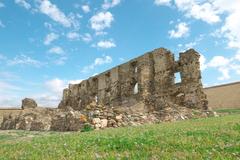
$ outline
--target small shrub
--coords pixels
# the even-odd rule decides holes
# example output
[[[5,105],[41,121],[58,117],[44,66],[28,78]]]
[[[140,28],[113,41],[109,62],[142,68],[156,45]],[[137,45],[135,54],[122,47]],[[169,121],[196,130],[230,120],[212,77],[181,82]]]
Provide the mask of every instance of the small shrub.
[[[86,125],[85,123],[81,131],[82,132],[88,132],[93,130],[95,129],[91,126],[93,125],[91,125],[87,123]]]
[[[240,123],[238,123],[234,125],[233,128],[234,130],[239,132],[240,134]]]

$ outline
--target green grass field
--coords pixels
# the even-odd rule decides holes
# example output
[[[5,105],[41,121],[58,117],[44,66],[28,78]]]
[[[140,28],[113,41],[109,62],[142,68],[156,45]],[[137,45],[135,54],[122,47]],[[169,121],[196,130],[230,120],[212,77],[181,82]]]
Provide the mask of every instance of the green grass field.
[[[223,114],[221,113],[226,114],[240,114],[240,109],[236,108],[230,108],[226,109],[216,109],[215,111],[220,114]]]
[[[114,129],[108,129],[100,131],[82,132],[84,133],[76,132],[61,133],[57,132],[38,132],[16,131],[0,131],[0,160],[15,159],[32,159],[36,160],[45,159],[54,159],[58,160],[73,159],[137,159],[135,160],[144,159],[209,159],[240,159],[240,114],[235,114],[212,118],[190,120],[171,123],[165,123],[135,127],[131,127]]]

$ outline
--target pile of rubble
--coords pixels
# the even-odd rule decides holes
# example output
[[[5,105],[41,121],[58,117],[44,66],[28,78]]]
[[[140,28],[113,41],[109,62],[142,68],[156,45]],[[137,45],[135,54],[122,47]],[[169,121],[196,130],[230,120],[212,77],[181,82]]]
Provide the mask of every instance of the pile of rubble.
[[[86,111],[88,117],[91,121],[94,126],[95,129],[99,129],[107,127],[113,127],[136,126],[144,124],[150,124],[164,122],[170,122],[189,119],[196,118],[204,118],[213,115],[211,111],[207,110],[191,109],[192,108],[182,107],[177,105],[169,102],[163,102],[164,106],[160,106],[159,109],[155,109],[154,111],[148,112],[143,112],[141,111],[137,112],[134,108],[133,110],[129,109],[129,110],[117,108],[110,108],[102,106],[103,105],[90,104],[91,108],[90,111]]]
[[[87,125],[92,128],[97,129],[103,129],[107,127],[114,127],[135,126],[148,123],[158,123],[166,121],[172,121],[183,120],[193,118],[205,117],[209,116],[210,112],[204,112],[202,111],[179,106],[168,102],[162,103],[164,105],[153,111],[148,113],[137,112],[134,108],[134,110],[129,109],[129,110],[118,108],[113,108],[107,107],[93,103],[87,106],[85,110],[81,111],[74,111],[71,107],[67,107],[64,109],[51,109],[36,107],[32,107],[35,101],[29,99],[27,100],[23,100],[23,104],[22,108],[25,108],[17,115],[8,115],[3,117],[3,121],[1,125],[1,129],[16,129],[23,130],[46,131],[80,131]]]
[[[3,121],[1,125],[1,129],[13,129],[26,130],[43,131],[47,131],[51,130],[56,131],[76,131],[80,130],[87,121],[86,116],[85,116],[78,111],[74,111],[71,109],[66,110],[68,109],[63,110],[59,109],[55,109],[43,108],[37,107],[37,103],[34,100],[30,99],[24,99],[22,102],[22,110],[19,114],[11,115],[11,114],[3,116]]]
[[[17,115],[10,115],[12,114],[3,117],[3,121],[1,125],[1,129],[11,129],[26,130],[43,131],[47,131],[51,130],[56,131],[76,131],[80,130],[87,121],[85,116],[78,111],[66,111],[55,109],[51,109],[38,108],[34,109],[27,109],[23,110]]]

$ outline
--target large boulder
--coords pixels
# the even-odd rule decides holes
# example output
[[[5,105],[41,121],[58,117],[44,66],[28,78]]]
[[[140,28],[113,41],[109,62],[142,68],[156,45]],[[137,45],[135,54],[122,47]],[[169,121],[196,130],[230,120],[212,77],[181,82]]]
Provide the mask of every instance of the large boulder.
[[[33,108],[37,108],[37,102],[36,104],[35,100],[28,98],[26,98],[22,100],[22,109],[28,109]]]

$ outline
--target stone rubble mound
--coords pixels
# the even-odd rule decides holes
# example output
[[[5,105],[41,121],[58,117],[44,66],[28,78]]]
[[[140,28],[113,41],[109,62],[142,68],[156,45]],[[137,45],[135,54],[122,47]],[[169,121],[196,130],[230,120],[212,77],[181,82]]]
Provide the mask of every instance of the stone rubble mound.
[[[93,124],[95,129],[101,129],[107,127],[115,127],[136,126],[144,124],[150,124],[164,122],[170,122],[189,119],[194,118],[202,118],[207,117],[213,115],[210,111],[195,109],[184,107],[179,106],[175,104],[168,102],[162,102],[158,109],[153,110],[155,111],[147,112],[136,112],[136,110],[128,110],[124,109],[123,112],[121,109],[105,107],[101,105],[97,105],[93,103],[88,106],[89,111],[84,111],[89,114],[88,115],[88,119],[93,121],[91,122],[92,126]],[[164,106],[161,105],[164,104]]]
[[[169,122],[188,119],[195,118],[205,117],[209,116],[211,112],[197,109],[193,109],[179,106],[170,102],[165,101],[160,103],[159,107],[150,112],[145,112],[128,109],[129,110],[118,108],[108,107],[94,103],[92,103],[86,107],[86,109],[80,112],[72,109],[71,107],[65,107],[65,109],[59,109],[35,108],[30,108],[22,110],[18,115],[8,115],[3,117],[3,121],[1,125],[1,129],[7,130],[14,129],[20,130],[43,131],[80,131],[87,125],[95,129],[103,129],[108,127],[112,127],[137,126],[143,124],[150,124],[164,122]],[[142,105],[140,103],[137,107]]]
[[[66,111],[58,109],[34,108],[36,109],[27,109],[23,110],[17,115],[6,115],[3,117],[3,121],[1,125],[1,129],[7,130],[14,129],[21,130],[42,131],[50,131],[48,130],[57,131],[77,131],[81,129],[83,124],[86,122],[86,117],[83,115],[78,111]]]

